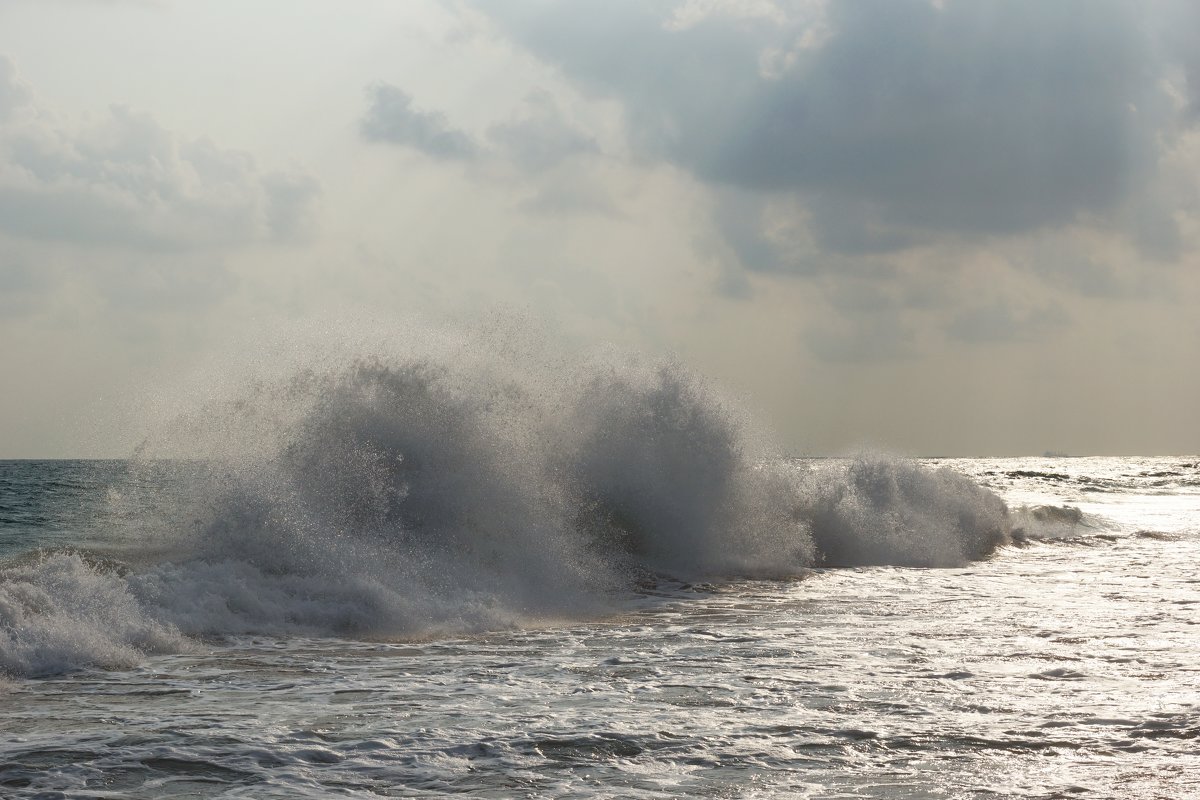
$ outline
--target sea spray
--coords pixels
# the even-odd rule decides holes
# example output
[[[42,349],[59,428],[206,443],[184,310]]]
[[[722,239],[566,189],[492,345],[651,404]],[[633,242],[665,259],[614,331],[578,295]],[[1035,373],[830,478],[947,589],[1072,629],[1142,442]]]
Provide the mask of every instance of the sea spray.
[[[275,392],[256,386],[255,403],[277,404],[287,412],[250,437],[241,436],[242,422],[213,425],[203,475],[191,477],[197,497],[184,566],[172,566],[168,580],[143,580],[143,595],[183,631],[203,634],[275,630],[404,637],[439,630],[473,630],[604,611],[636,579],[663,573],[688,578],[795,575],[811,562],[812,550],[805,524],[794,512],[797,496],[783,469],[767,466],[739,416],[679,365],[590,365],[549,393],[541,383],[530,389],[491,370],[471,373],[422,357],[365,360],[283,382]],[[262,419],[263,412],[240,401],[210,415]],[[197,604],[194,595],[222,602]]]
[[[16,675],[52,673],[90,665],[108,668],[129,667],[138,663],[147,653],[178,652],[190,644],[175,628],[159,620],[153,611],[147,611],[115,565],[89,560],[74,552],[48,552],[31,562],[6,567],[0,577],[0,672]]]
[[[776,577],[796,574],[812,562],[813,550],[805,522],[793,512],[799,498],[779,456],[765,457],[746,416],[679,364],[601,369],[586,376],[578,394],[560,457],[584,527],[608,532],[604,540],[633,557],[642,568],[689,577],[738,576]]]
[[[945,468],[931,469],[917,463],[869,452],[848,460],[829,463],[807,476],[805,500],[799,512],[808,520],[822,564],[833,566],[883,565],[938,567],[958,566],[988,556],[995,548],[1011,540],[1012,524],[1007,506],[998,496],[958,473]]]
[[[313,349],[319,356],[268,359],[261,377],[213,383],[207,395],[149,436],[129,465],[131,490],[111,492],[116,503],[160,489],[135,526],[150,538],[121,544],[129,568],[59,553],[5,572],[0,581],[3,669],[31,675],[82,666],[125,667],[145,653],[179,650],[193,639],[254,633],[406,638],[521,626],[608,613],[638,585],[662,575],[692,580],[798,576],[814,565],[885,564],[947,566],[984,556],[1008,537],[1007,510],[997,497],[955,473],[877,456],[802,470],[770,449],[745,412],[679,363],[601,356],[570,363],[538,360],[510,342],[467,337],[426,346],[411,338],[394,347]]]
[[[289,418],[275,421],[272,435],[244,442],[235,436],[207,445],[224,456],[207,461],[207,473],[195,486],[205,505],[195,510],[190,545],[193,561],[227,564],[241,585],[251,581],[272,599],[266,603],[240,602],[217,629],[326,631],[383,636],[414,635],[440,629],[471,630],[513,624],[523,617],[578,614],[608,593],[613,577],[585,551],[583,538],[568,524],[565,502],[543,483],[539,441],[518,441],[496,425],[515,411],[500,412],[494,385],[469,391],[449,368],[420,358],[384,364],[372,359],[279,386]],[[188,630],[196,621],[163,594],[155,600],[171,608],[173,621]],[[218,437],[241,426],[218,426]],[[259,390],[259,402],[268,402],[272,393]]]

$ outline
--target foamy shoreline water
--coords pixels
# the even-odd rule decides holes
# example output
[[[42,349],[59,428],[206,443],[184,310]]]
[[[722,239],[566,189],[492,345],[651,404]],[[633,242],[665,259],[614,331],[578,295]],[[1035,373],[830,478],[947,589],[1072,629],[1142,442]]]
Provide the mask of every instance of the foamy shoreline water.
[[[1199,797],[1200,761],[1190,747],[1200,726],[1193,653],[1200,588],[1190,569],[1200,551],[1200,458],[966,459],[917,462],[880,456],[802,461],[765,457],[736,414],[683,373],[656,370],[599,374],[611,395],[578,417],[563,397],[548,406],[566,414],[568,439],[549,439],[544,402],[511,417],[512,390],[504,401],[456,404],[424,371],[367,369],[288,384],[283,415],[274,389],[257,389],[267,405],[234,410],[277,423],[247,440],[237,414],[209,416],[206,459],[177,461],[150,452],[129,462],[2,462],[4,563],[0,570],[0,658],[6,673],[0,795],[7,797],[325,797],[332,796],[635,797],[724,796],[804,797],[1139,796]]]
[[[665,577],[689,581],[796,577],[821,565],[956,566],[984,556],[1013,537],[1013,522],[1001,498],[956,472],[875,455],[803,469],[771,452],[744,413],[680,365],[604,359],[560,371],[524,365],[523,371],[428,354],[339,358],[232,388],[232,394],[210,397],[147,439],[136,458],[71,514],[95,535],[95,547],[37,528],[32,545],[50,549],[8,569],[0,586],[0,667],[11,674],[42,675],[88,666],[129,667],[142,655],[183,651],[195,637],[247,634],[406,638],[524,627],[544,619],[586,619],[610,613],[639,585]],[[69,484],[36,474],[49,487]]]
[[[1200,796],[1194,738],[1198,725],[1194,613],[1200,590],[1189,567],[1199,553],[1195,495],[1113,492],[1088,505],[1087,525],[1060,538],[1002,549],[993,558],[963,568],[921,569],[886,567],[820,570],[799,581],[736,581],[706,586],[661,585],[607,620],[408,642],[383,642],[324,636],[236,636],[206,641],[193,653],[153,656],[129,670],[79,672],[10,684],[5,696],[4,796],[93,797],[432,797],[461,794],[485,797],[933,797]],[[1086,498],[1083,482],[1009,475],[1031,469],[1032,459],[952,463],[958,469],[1038,500]],[[1157,498],[1164,509],[1190,507],[1151,537],[1099,511],[1153,507]],[[1107,481],[1177,463],[1169,460],[1107,459]]]

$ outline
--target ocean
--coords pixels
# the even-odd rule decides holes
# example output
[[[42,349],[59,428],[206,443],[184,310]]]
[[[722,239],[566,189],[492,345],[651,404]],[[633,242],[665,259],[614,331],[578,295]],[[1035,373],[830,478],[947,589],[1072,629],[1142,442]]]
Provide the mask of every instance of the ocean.
[[[464,381],[431,365],[366,363],[330,374],[307,374],[208,404],[122,461],[0,461],[0,798],[631,797],[969,798],[1200,798],[1200,577],[1200,457],[906,459],[871,453],[838,460],[772,456],[739,413],[677,367],[600,370],[549,393]]]

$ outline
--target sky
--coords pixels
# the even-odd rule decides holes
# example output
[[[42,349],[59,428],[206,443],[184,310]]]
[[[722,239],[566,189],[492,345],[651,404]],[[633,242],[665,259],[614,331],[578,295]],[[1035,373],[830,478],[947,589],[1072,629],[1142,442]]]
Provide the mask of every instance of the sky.
[[[0,0],[0,458],[126,456],[141,435],[137,398],[187,380],[203,365],[305,320],[390,319],[468,326],[494,315],[520,316],[567,348],[614,346],[683,362],[750,407],[788,453],[838,455],[868,446],[914,455],[1167,454],[1200,453],[1200,8],[1195,3],[1133,0],[512,0],[275,0]]]

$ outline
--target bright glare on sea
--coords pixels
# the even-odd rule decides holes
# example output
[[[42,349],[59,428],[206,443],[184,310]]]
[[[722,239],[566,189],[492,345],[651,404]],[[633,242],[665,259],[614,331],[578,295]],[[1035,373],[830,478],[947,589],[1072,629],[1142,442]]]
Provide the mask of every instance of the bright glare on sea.
[[[867,567],[818,569],[799,579],[693,584],[664,580],[625,598],[617,611],[581,622],[562,619],[490,633],[377,640],[334,636],[237,634],[200,637],[190,652],[147,655],[133,666],[12,676],[0,691],[0,797],[156,798],[437,797],[464,793],[481,797],[1200,798],[1200,578],[1200,465],[1195,458],[1038,458],[926,462],[959,471],[1002,495],[1011,507],[1079,507],[1083,515],[1022,546],[1003,546],[991,558],[958,568]],[[6,506],[10,538],[38,527]],[[44,535],[63,536],[71,520],[57,526],[43,520]],[[68,503],[87,504],[82,488]]]

